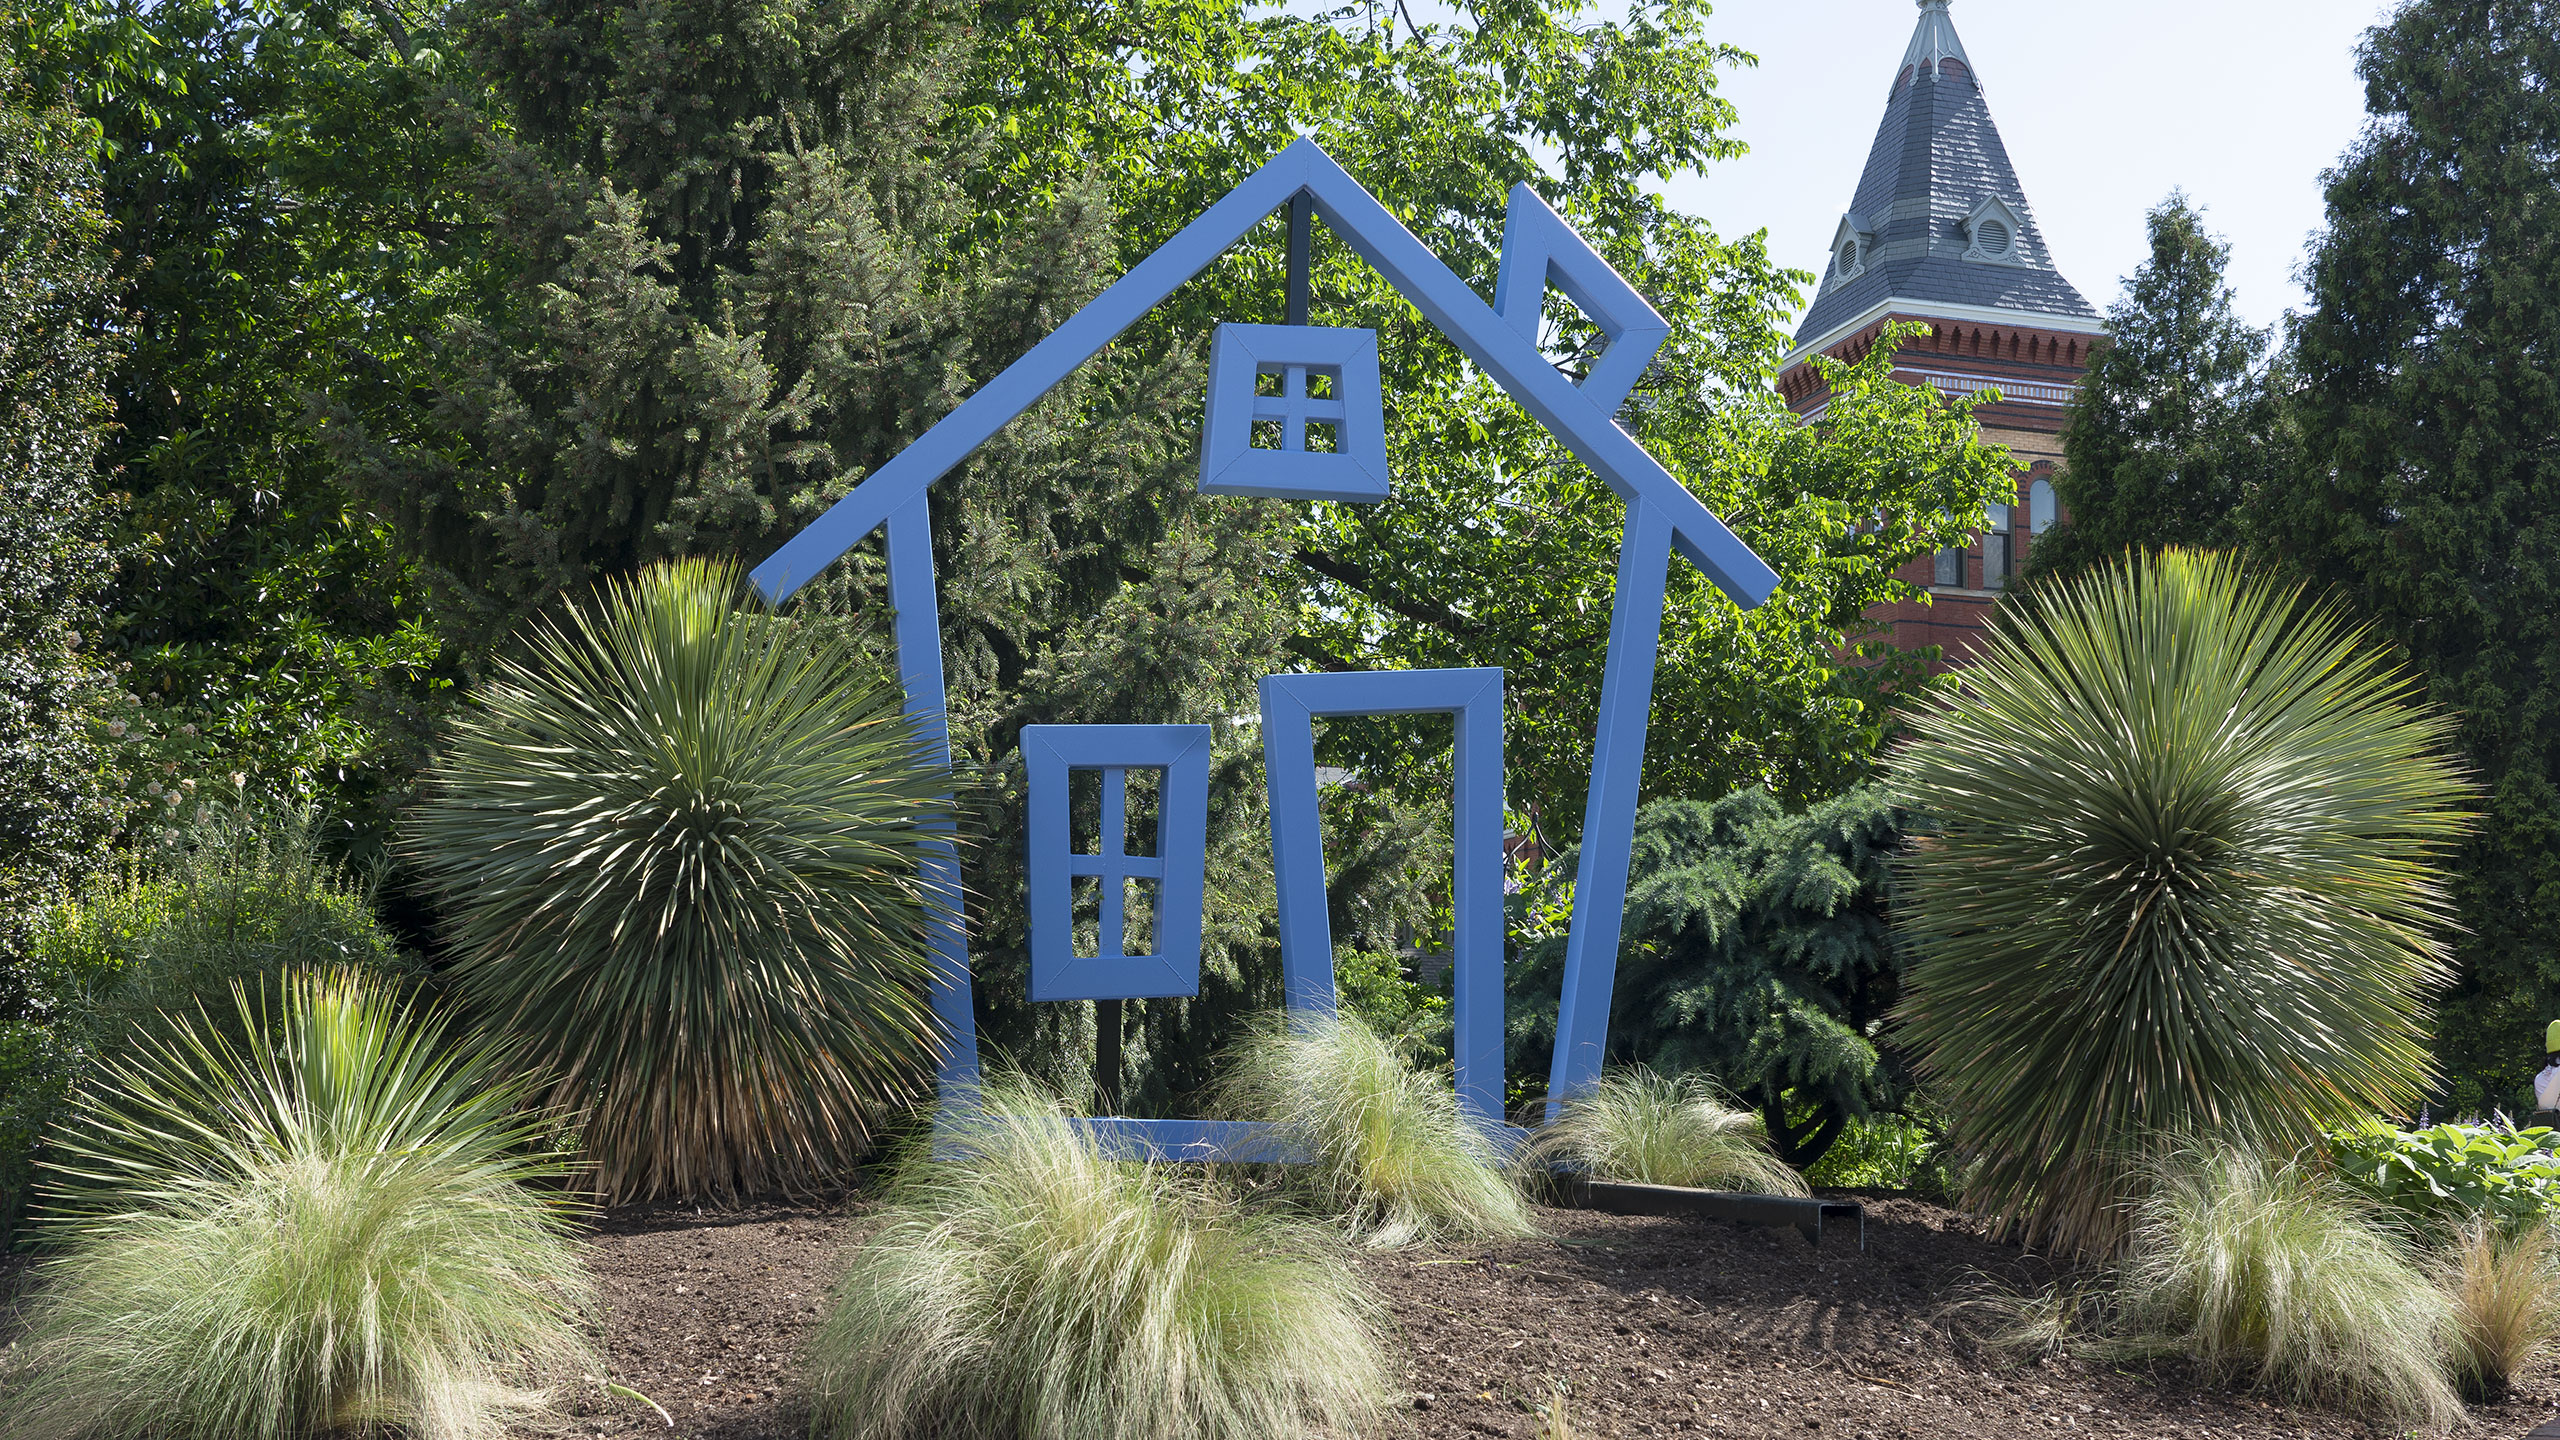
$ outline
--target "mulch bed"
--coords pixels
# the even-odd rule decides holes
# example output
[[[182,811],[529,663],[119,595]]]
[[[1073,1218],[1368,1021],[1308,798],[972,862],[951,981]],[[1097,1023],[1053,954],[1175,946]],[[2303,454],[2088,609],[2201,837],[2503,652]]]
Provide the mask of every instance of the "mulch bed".
[[[1988,1276],[2023,1290],[2050,1278],[2041,1263],[1986,1240],[1958,1214],[1910,1198],[1870,1197],[1865,1253],[1845,1228],[1814,1249],[1797,1234],[1710,1221],[1541,1210],[1546,1238],[1514,1243],[1430,1247],[1358,1258],[1358,1267],[1391,1306],[1401,1339],[1407,1396],[1391,1431],[1421,1440],[1532,1436],[1560,1386],[1579,1437],[1796,1437],[1891,1440],[2048,1435],[2219,1437],[2382,1437],[2404,1433],[2356,1416],[2302,1412],[2201,1387],[2182,1366],[2112,1367],[2067,1360],[2023,1365],[1977,1349],[1945,1321],[1946,1302]],[[725,1440],[802,1440],[808,1420],[793,1383],[795,1355],[833,1274],[865,1226],[858,1206],[720,1214],[662,1213],[610,1217],[595,1240],[595,1266],[606,1300],[611,1377],[666,1406],[673,1429],[647,1406],[594,1391],[574,1400],[570,1434]],[[2502,1404],[2475,1409],[2471,1434],[2510,1440],[2560,1412],[2560,1371],[2547,1367],[2523,1380]]]

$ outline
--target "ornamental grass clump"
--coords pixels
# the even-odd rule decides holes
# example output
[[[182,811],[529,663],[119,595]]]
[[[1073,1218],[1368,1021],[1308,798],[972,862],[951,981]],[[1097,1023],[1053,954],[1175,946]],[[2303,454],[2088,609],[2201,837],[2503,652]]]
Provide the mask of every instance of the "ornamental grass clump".
[[[1725,1102],[1710,1083],[1697,1076],[1668,1077],[1646,1069],[1611,1073],[1561,1106],[1555,1119],[1534,1134],[1520,1152],[1520,1162],[1535,1174],[1568,1168],[1602,1180],[1791,1196],[1810,1194],[1804,1178],[1770,1151],[1758,1115]]]
[[[2560,1250],[2551,1221],[2538,1219],[2509,1225],[2483,1214],[2458,1227],[2436,1260],[2436,1276],[2453,1310],[2450,1361],[2453,1378],[2466,1395],[2484,1400],[2503,1394],[2511,1378],[2560,1341]]]
[[[584,1374],[593,1364],[582,1326],[592,1307],[588,1280],[555,1187],[563,1164],[540,1145],[541,1118],[470,1049],[448,1049],[441,1025],[405,1009],[387,987],[347,972],[288,977],[272,1017],[240,994],[242,1044],[197,1017],[146,1043],[82,1095],[58,1136],[64,1176],[46,1220],[54,1248],[26,1305],[26,1330],[0,1387],[0,1434],[14,1440],[280,1440],[395,1432],[424,1440],[495,1440],[508,1419],[542,1407],[545,1385]]]
[[[504,660],[455,722],[407,840],[452,918],[456,982],[481,1019],[505,1039],[515,1069],[552,1077],[549,1102],[583,1113],[585,1150],[601,1193],[619,1202],[671,1195],[719,1198],[820,1185],[858,1161],[886,1108],[911,1095],[926,1067],[932,1031],[924,997],[927,914],[916,879],[919,838],[946,810],[947,775],[930,763],[895,689],[836,631],[753,609],[728,565],[688,561],[658,566],[533,631],[522,660]]]
[[[2444,1371],[2454,1309],[2406,1238],[2378,1223],[2370,1203],[2307,1162],[2275,1160],[2251,1148],[2217,1145],[2179,1149],[2153,1165],[2153,1185],[2136,1210],[2118,1292],[2123,1330],[2130,1349],[2190,1355],[2219,1379],[2251,1384],[2287,1400],[2429,1424],[2447,1424],[2461,1415],[2460,1402]]]
[[[2369,1114],[2414,1111],[2429,1073],[2427,997],[2450,976],[2451,904],[2440,863],[2465,828],[2466,783],[2442,752],[2451,722],[2419,703],[2414,681],[2331,609],[2246,574],[2229,558],[2173,550],[2058,586],[2004,615],[1954,687],[1913,722],[1918,738],[1893,763],[1900,801],[1937,822],[1906,849],[1894,921],[1910,954],[1898,1030],[1951,1121],[1950,1153],[1968,1169],[1966,1201],[2024,1238],[2083,1253],[2113,1251],[2163,1135],[2243,1135],[2288,1155]]]
[[[1378,1308],[1319,1229],[1242,1210],[1204,1175],[1179,1167],[1115,1162],[1049,1098],[1017,1085],[990,1088],[982,1114],[945,1124],[938,1156],[914,1158],[892,1182],[885,1217],[834,1291],[810,1347],[815,1431],[838,1440],[896,1440],[985,1435],[1034,1440],[1234,1440],[1371,1430],[1391,1393]]]
[[[1329,1017],[1275,1016],[1255,1029],[1234,1053],[1218,1093],[1217,1108],[1234,1118],[1274,1124],[1307,1153],[1310,1163],[1285,1167],[1281,1181],[1323,1212],[1342,1218],[1354,1239],[1373,1248],[1393,1248],[1423,1240],[1520,1238],[1535,1233],[1527,1205],[1490,1138],[1464,1114],[1449,1076],[1413,1067],[1397,1046],[1348,1013]]]

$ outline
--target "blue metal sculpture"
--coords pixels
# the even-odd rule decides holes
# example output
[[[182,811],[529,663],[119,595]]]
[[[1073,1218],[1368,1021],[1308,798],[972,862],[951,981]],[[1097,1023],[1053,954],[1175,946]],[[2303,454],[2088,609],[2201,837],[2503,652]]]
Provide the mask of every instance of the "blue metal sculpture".
[[[1263,741],[1277,884],[1286,1001],[1290,1009],[1331,1013],[1336,999],[1312,733],[1314,717],[1446,713],[1455,715],[1454,848],[1454,1056],[1459,1100],[1472,1116],[1491,1126],[1503,1117],[1503,824],[1502,671],[1477,669],[1276,675],[1260,681]]]
[[[1206,726],[1086,725],[1025,727],[1020,736],[1029,787],[1028,847],[1031,1000],[1056,1001],[1190,996],[1198,993],[1211,729]],[[1156,853],[1135,857],[1127,851],[1126,778],[1129,769],[1160,770]],[[1102,801],[1097,852],[1086,856],[1071,849],[1068,789],[1072,770],[1100,770]],[[1101,880],[1097,954],[1077,957],[1072,944],[1072,883],[1080,875]],[[1125,953],[1127,886],[1134,880],[1155,882],[1151,949],[1141,956]]]
[[[775,552],[752,576],[769,600],[780,602],[885,523],[901,677],[909,707],[948,760],[927,499],[931,484],[1276,210],[1288,205],[1300,230],[1303,201],[1477,366],[1617,493],[1627,506],[1549,1092],[1560,1097],[1596,1079],[1603,1054],[1669,559],[1676,551],[1746,609],[1766,601],[1778,577],[1617,424],[1613,415],[1668,330],[1661,318],[1526,185],[1512,192],[1496,308],[1488,306],[1312,141],[1297,140]],[[1333,394],[1314,396],[1303,378],[1279,397],[1253,397],[1233,379],[1217,386],[1209,439],[1230,462],[1213,470],[1205,453],[1203,488],[1376,499],[1384,443],[1369,448],[1360,375],[1353,360],[1326,360],[1316,337],[1346,333],[1295,327],[1236,327],[1235,352],[1256,376],[1268,368],[1325,373]],[[926,882],[949,918],[937,934],[934,1006],[951,1033],[942,1081],[955,1096],[975,1085],[977,1060],[955,852],[940,841],[928,852]],[[1271,1158],[1273,1141],[1249,1128],[1198,1122],[1098,1120],[1094,1127],[1132,1153],[1204,1158]],[[1608,345],[1579,386],[1558,372],[1536,343],[1547,284],[1554,283],[1600,328]],[[1267,408],[1286,422],[1296,401],[1298,421],[1336,422],[1336,454],[1306,453],[1303,435],[1229,480],[1237,440]],[[1299,331],[1265,354],[1253,331],[1271,328]],[[1340,418],[1315,413],[1317,399],[1345,406]],[[1304,905],[1303,879],[1282,902]]]

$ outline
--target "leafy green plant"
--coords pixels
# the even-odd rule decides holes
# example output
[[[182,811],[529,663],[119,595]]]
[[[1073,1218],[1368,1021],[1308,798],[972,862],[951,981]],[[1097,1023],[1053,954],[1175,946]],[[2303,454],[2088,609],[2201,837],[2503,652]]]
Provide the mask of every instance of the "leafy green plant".
[[[2510,1225],[2480,1214],[2461,1225],[2436,1260],[2436,1276],[2452,1307],[2451,1370],[2456,1383],[2473,1398],[2489,1398],[2503,1393],[2511,1379],[2560,1340],[2560,1243],[2549,1220],[2538,1219]]]
[[[1783,1195],[1809,1194],[1805,1179],[1771,1152],[1757,1114],[1725,1102],[1711,1084],[1697,1076],[1670,1077],[1643,1069],[1611,1073],[1561,1107],[1556,1119],[1533,1134],[1519,1152],[1519,1162],[1539,1172],[1563,1165],[1606,1180]]]
[[[1906,1113],[1852,1118],[1823,1158],[1803,1171],[1807,1183],[1818,1188],[1906,1190],[1942,1198],[1954,1192],[1941,1125]]]
[[[227,997],[235,983],[259,988],[298,968],[355,967],[386,976],[415,975],[420,968],[378,922],[369,883],[342,870],[319,854],[319,821],[311,812],[276,809],[218,810],[186,832],[183,844],[134,860],[42,914],[35,928],[30,960],[11,971],[18,1002],[0,1023],[0,1239],[20,1219],[41,1152],[41,1138],[75,1086],[101,1062],[125,1055],[139,1036],[166,1031],[165,1013],[195,1016],[203,1006],[218,1027],[238,1019]]]
[[[1295,1016],[1268,1019],[1234,1052],[1213,1103],[1224,1115],[1275,1124],[1309,1152],[1313,1162],[1286,1168],[1283,1181],[1329,1213],[1342,1216],[1361,1243],[1385,1249],[1433,1238],[1509,1238],[1533,1233],[1528,1211],[1488,1136],[1463,1114],[1448,1073],[1416,1069],[1399,1048],[1350,1014],[1326,1018]]]
[[[2473,1216],[2486,1215],[2508,1226],[2560,1214],[2560,1133],[2544,1128],[2519,1129],[2509,1124],[2441,1124],[2415,1131],[2401,1131],[2375,1121],[2333,1136],[2329,1145],[2342,1174],[2383,1204],[2423,1226],[2446,1230],[2458,1228]]]
[[[2180,1148],[2154,1164],[2154,1183],[2137,1207],[2119,1287],[2124,1344],[2134,1350],[2188,1354],[2217,1376],[2261,1386],[2288,1399],[2440,1425],[2460,1417],[2460,1403],[2445,1375],[2446,1345],[2455,1318],[2448,1297],[2427,1275],[2411,1244],[2378,1223],[2371,1203],[2307,1162],[2276,1160],[2251,1147],[2212,1145]]]
[[[556,1076],[549,1100],[585,1115],[585,1142],[602,1194],[621,1201],[671,1194],[718,1197],[817,1184],[855,1162],[882,1110],[912,1091],[930,1046],[922,995],[927,913],[914,879],[917,837],[940,813],[948,779],[926,760],[896,694],[837,631],[743,609],[740,576],[727,564],[685,560],[655,567],[529,634],[525,659],[505,661],[458,717],[408,835],[450,918],[458,985],[522,1072]]]
[[[0,1434],[12,1440],[114,1440],[169,1436],[269,1440],[390,1428],[428,1440],[495,1440],[507,1415],[540,1405],[542,1380],[576,1373],[590,1359],[581,1328],[589,1286],[557,1191],[530,1188],[564,1173],[538,1143],[544,1119],[525,1107],[526,1091],[492,1076],[484,1051],[450,1043],[442,1025],[402,1005],[388,986],[344,970],[287,979],[272,1017],[239,991],[241,1045],[199,1019],[178,1024],[83,1094],[61,1134],[63,1186],[48,1222],[59,1251],[43,1265],[0,1411]]]
[[[809,1345],[817,1433],[843,1440],[906,1440],[962,1434],[1112,1440],[1226,1440],[1368,1430],[1390,1393],[1378,1308],[1317,1228],[1239,1209],[1225,1191],[1177,1167],[1112,1162],[1053,1099],[1016,1083],[989,1087],[980,1114],[947,1123],[934,1154],[912,1158],[892,1181],[884,1222],[855,1255]]]
[[[2143,1154],[2164,1135],[2240,1135],[2288,1154],[2361,1117],[2416,1105],[2427,1070],[2425,996],[2448,976],[2448,895],[2437,862],[2465,829],[2463,780],[2439,749],[2449,722],[2416,702],[2411,681],[2330,609],[2248,575],[2230,558],[2173,551],[2049,587],[2003,618],[1951,696],[1919,716],[1894,774],[1903,802],[1940,823],[1907,849],[1894,920],[1915,957],[1905,973],[1900,1032],[1951,1119],[1954,1150],[1974,1162],[1967,1198],[2009,1228],[2066,1249],[2110,1250],[2144,1181]]]

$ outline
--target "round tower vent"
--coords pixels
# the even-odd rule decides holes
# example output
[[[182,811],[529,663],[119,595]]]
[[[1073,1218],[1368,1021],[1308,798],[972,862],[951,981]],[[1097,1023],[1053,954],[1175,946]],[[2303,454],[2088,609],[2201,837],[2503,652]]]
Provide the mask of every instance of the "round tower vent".
[[[1976,246],[1983,253],[1994,256],[2005,256],[2011,248],[2013,237],[2009,226],[1999,219],[1987,219],[1978,226],[1975,234]]]

